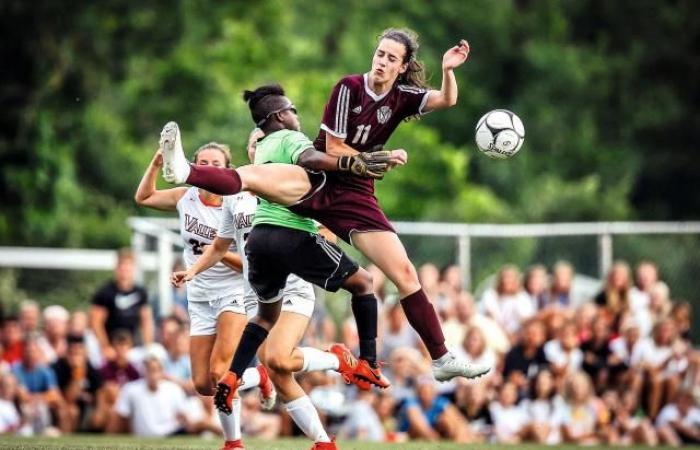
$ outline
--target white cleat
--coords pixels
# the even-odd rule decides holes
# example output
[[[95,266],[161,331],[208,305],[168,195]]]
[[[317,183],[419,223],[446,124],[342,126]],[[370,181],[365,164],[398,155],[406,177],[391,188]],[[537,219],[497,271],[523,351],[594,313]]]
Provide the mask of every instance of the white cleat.
[[[163,162],[162,171],[163,177],[168,183],[179,184],[185,183],[189,175],[190,169],[189,163],[186,158],[182,146],[181,139],[178,125],[171,121],[166,124],[161,132],[159,144],[163,154]]]
[[[471,364],[466,361],[458,359],[451,353],[448,353],[438,360],[432,362],[432,371],[435,379],[442,382],[451,380],[456,377],[464,377],[470,379],[477,378],[484,375],[490,371],[492,367],[485,365]]]

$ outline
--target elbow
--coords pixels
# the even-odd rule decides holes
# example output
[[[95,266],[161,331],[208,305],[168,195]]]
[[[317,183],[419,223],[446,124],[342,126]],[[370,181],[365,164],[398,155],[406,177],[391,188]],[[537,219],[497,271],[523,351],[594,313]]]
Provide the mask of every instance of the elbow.
[[[137,192],[134,196],[134,200],[137,205],[141,206],[145,206],[148,197],[144,196],[144,195]]]

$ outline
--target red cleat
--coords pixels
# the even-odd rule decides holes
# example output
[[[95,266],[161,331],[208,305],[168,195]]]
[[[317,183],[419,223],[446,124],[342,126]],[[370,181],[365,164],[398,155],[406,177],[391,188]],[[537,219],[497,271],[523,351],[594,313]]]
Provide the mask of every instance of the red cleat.
[[[270,379],[268,373],[266,369],[262,364],[258,364],[256,368],[258,370],[260,377],[259,392],[260,390],[260,401],[263,409],[270,410],[274,407],[276,399],[276,391],[273,384]]]
[[[339,361],[339,367],[337,370],[341,375],[346,384],[354,383],[354,371],[358,364],[358,360],[346,346],[342,344],[336,343],[337,344],[332,344],[328,351],[336,355]]]
[[[239,438],[238,440],[230,441],[225,441],[224,445],[221,448],[221,450],[245,450],[245,448],[242,442]]]
[[[240,384],[240,381],[235,373],[228,371],[218,383],[214,397],[214,403],[218,410],[228,415],[232,414],[232,405],[233,399],[237,397],[237,389]]]
[[[380,366],[372,367],[368,361],[360,359],[354,371],[355,384],[360,388],[365,390],[369,390],[371,385],[377,386],[378,388],[385,389],[391,386],[390,381],[381,373]]]
[[[333,437],[331,442],[316,442],[311,449],[312,450],[338,450],[338,448],[335,442],[335,437]]]

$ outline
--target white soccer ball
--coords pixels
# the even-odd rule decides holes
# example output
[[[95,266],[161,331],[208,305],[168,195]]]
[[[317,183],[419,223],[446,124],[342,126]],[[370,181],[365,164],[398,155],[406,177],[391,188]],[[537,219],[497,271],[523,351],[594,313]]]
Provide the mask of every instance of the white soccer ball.
[[[491,158],[500,159],[505,159],[513,156],[519,151],[524,141],[525,133],[524,126],[520,118],[511,111],[503,109],[495,109],[485,114],[478,122],[476,128],[476,143],[479,150]]]

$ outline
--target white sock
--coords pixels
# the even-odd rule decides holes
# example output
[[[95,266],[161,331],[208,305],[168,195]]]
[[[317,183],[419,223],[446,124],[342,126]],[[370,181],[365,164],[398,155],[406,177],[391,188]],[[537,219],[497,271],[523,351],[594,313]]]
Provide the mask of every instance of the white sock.
[[[241,414],[241,398],[234,398],[232,404],[232,413],[229,415],[219,411],[218,414],[223,431],[224,437],[226,441],[232,441],[239,440],[241,436],[240,420]]]
[[[315,442],[330,442],[328,435],[324,429],[317,411],[308,396],[303,396],[285,404],[287,411],[299,428],[311,439]]]
[[[453,357],[451,353],[449,351],[439,358],[432,361],[433,365],[438,367],[443,365]]]
[[[302,370],[303,371],[338,370],[339,366],[339,362],[338,358],[334,353],[326,352],[310,347],[301,347],[299,348],[303,355],[304,360]]]
[[[260,383],[260,375],[258,370],[256,367],[252,367],[245,370],[242,376],[242,383],[238,390],[243,391],[257,387]]]

